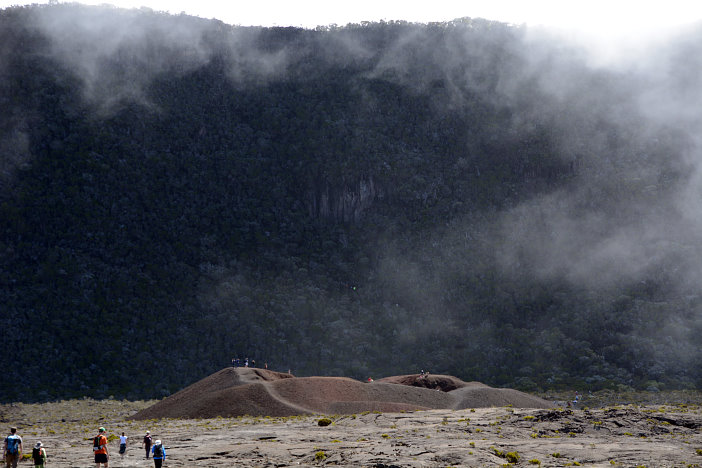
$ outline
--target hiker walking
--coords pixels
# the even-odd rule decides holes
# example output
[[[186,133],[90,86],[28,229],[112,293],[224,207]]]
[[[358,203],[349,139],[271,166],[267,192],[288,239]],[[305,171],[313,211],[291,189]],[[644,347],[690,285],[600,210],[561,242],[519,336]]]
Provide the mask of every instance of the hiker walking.
[[[143,448],[145,448],[146,458],[148,459],[151,448],[152,442],[152,438],[150,434],[150,431],[147,430],[143,440],[142,447]]]
[[[126,451],[128,438],[123,431],[120,437],[120,446],[119,451],[121,458],[124,458],[124,455]]]
[[[19,460],[21,459],[22,453],[22,439],[17,433],[17,427],[10,427],[10,434],[5,439],[3,448],[6,468],[16,468]]]
[[[33,458],[35,468],[44,468],[47,459],[47,455],[45,450],[41,441],[37,441],[32,451],[32,460]]]
[[[577,392],[579,391],[575,391],[575,396],[573,402],[572,402],[575,407],[579,402],[581,398],[581,395]]]
[[[96,468],[100,468],[101,464],[104,468],[108,468],[108,464],[109,456],[107,447],[108,441],[105,435],[105,427],[99,427],[98,434],[94,437],[93,444],[94,458],[95,460]]]
[[[161,468],[162,464],[166,457],[165,447],[163,447],[161,440],[156,440],[152,448],[153,458],[155,464],[155,468]]]

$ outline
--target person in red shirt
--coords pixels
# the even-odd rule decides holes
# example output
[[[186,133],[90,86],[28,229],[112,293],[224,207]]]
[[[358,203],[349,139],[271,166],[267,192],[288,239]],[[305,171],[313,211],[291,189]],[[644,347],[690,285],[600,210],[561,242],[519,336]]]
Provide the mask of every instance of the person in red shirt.
[[[93,449],[95,458],[96,468],[100,468],[101,464],[104,468],[108,468],[108,464],[109,456],[107,447],[108,441],[105,435],[105,428],[100,426],[98,434],[94,439]]]

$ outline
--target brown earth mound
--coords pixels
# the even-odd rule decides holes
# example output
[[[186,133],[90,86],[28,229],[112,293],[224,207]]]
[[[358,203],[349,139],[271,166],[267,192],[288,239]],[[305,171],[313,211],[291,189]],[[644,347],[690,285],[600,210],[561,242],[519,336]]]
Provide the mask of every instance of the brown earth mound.
[[[135,415],[135,419],[168,418],[203,418],[220,416],[256,415],[261,414],[275,416],[288,415],[272,413],[283,413],[272,401],[264,402],[266,392],[262,391],[266,387],[258,386],[240,389],[253,384],[293,378],[293,375],[276,372],[263,369],[238,367],[227,367],[193,384],[166,398],[155,405],[139,412]],[[225,404],[228,400],[234,404]]]
[[[392,412],[433,409],[459,409],[510,405],[525,408],[551,408],[553,404],[545,400],[511,389],[495,389],[478,382],[464,382],[453,376],[422,376],[416,375],[389,377],[374,382],[366,383],[343,377],[307,377],[295,378],[291,375],[253,368],[226,368],[135,414],[132,419],[179,418],[192,419],[196,418],[231,417],[247,415],[280,417],[302,414],[348,414],[369,411]]]
[[[456,389],[468,386],[475,386],[488,387],[480,382],[465,382],[453,376],[426,374],[412,374],[408,375],[386,377],[378,380],[378,382],[382,382],[391,383],[424,388],[437,389],[446,392],[452,391]]]
[[[377,410],[389,412],[394,411],[416,409],[437,409],[450,407],[453,403],[453,398],[447,394],[441,392],[429,391],[425,389],[400,386],[385,383],[363,383],[349,378],[329,377],[309,377],[277,382],[272,386],[274,390],[281,398],[298,406],[308,408],[317,413],[349,413],[340,408],[354,409],[351,413]]]
[[[512,389],[504,388],[494,388],[480,384],[480,386],[467,386],[451,392],[455,399],[454,409],[511,406],[517,408],[551,408],[555,406],[553,402]]]

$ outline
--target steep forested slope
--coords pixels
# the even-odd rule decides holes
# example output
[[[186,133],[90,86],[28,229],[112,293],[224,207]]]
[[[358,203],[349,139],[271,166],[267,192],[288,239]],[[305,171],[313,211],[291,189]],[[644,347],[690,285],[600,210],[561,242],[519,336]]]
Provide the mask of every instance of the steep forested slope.
[[[390,22],[317,29],[232,27],[215,21],[136,10],[58,4],[0,11],[0,299],[4,349],[13,357],[0,388],[0,401],[84,395],[142,397],[163,396],[220,368],[236,355],[301,375],[342,375],[360,378],[425,370],[527,390],[563,386],[685,387],[700,384],[698,264],[697,152],[695,103],[699,102],[695,41],[688,36],[649,52],[650,62],[632,61],[633,67],[593,67],[583,49],[515,27],[474,19],[427,25]]]

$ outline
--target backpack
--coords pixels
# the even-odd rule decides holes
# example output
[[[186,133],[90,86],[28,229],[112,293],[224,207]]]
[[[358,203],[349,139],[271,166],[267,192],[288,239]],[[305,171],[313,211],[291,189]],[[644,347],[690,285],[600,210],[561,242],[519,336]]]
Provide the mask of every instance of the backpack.
[[[43,463],[43,459],[42,455],[41,448],[33,448],[32,455],[32,457],[35,463],[35,465],[40,465]]]
[[[11,454],[15,454],[18,453],[19,449],[19,442],[20,440],[18,436],[13,435],[6,437],[7,447],[7,452]]]
[[[100,440],[102,436],[99,436],[99,435],[95,437],[94,440],[93,450],[96,451],[100,450],[101,448]]]
[[[154,458],[163,456],[162,455],[162,445],[160,444],[154,446],[153,455]]]

